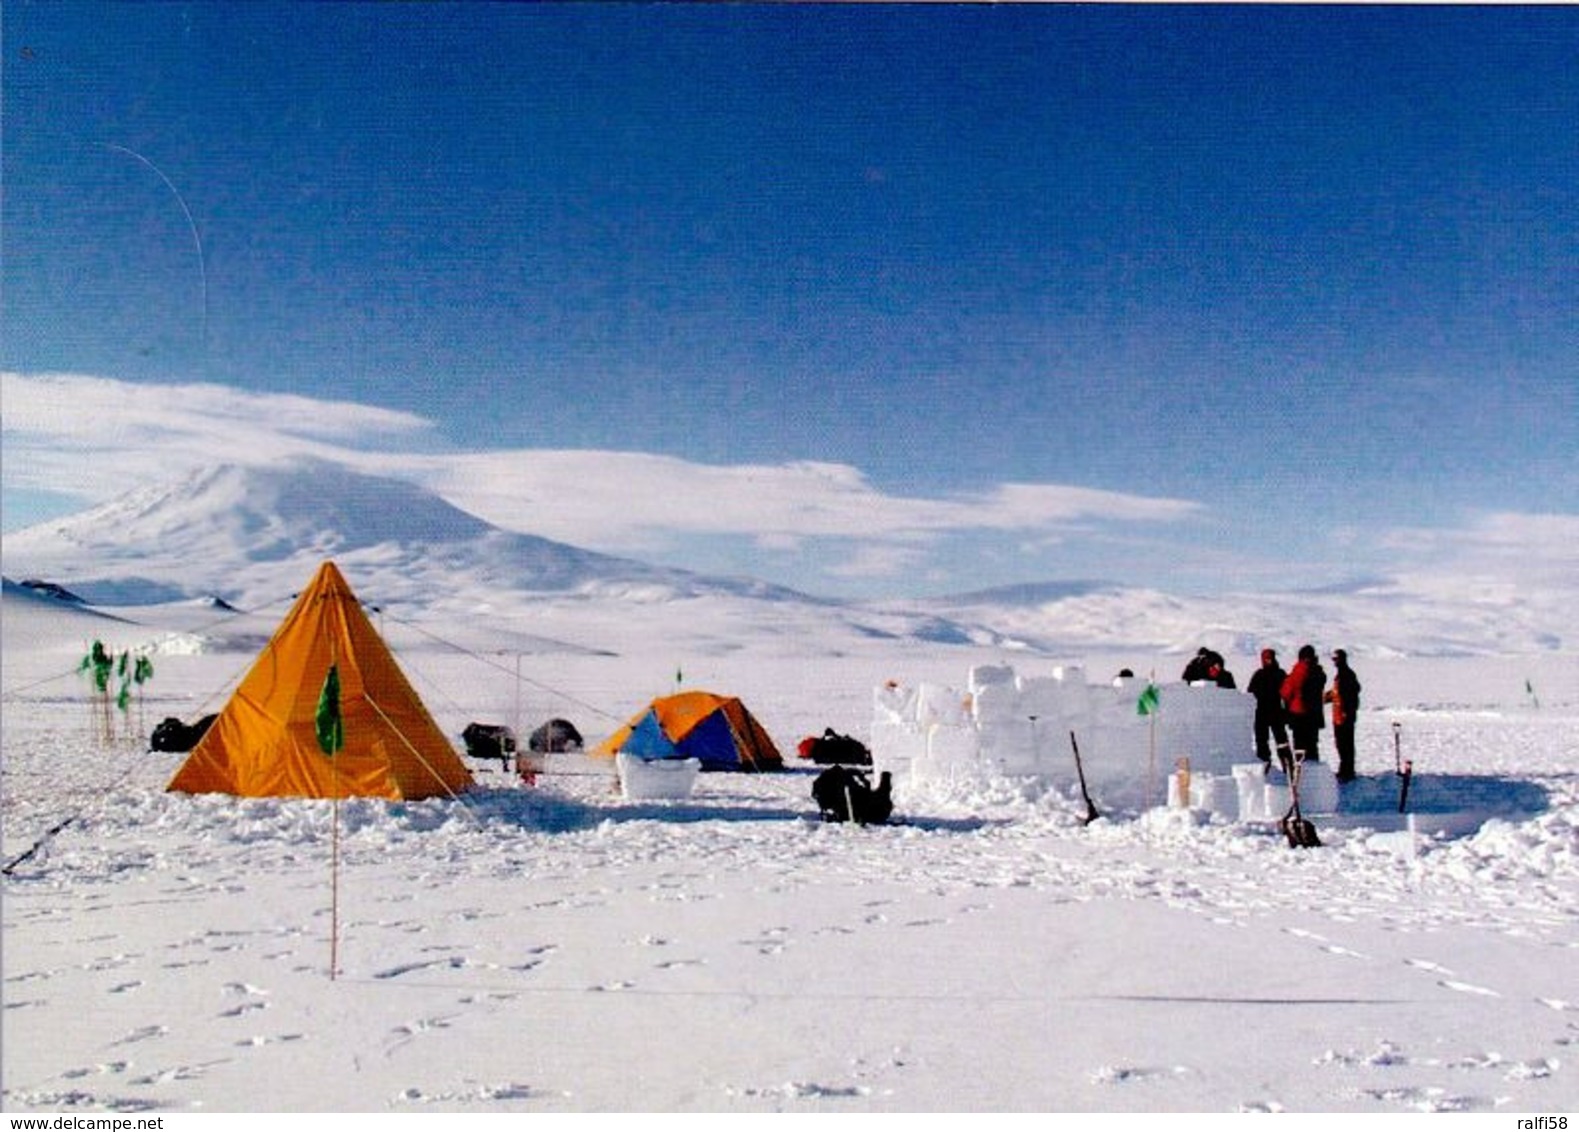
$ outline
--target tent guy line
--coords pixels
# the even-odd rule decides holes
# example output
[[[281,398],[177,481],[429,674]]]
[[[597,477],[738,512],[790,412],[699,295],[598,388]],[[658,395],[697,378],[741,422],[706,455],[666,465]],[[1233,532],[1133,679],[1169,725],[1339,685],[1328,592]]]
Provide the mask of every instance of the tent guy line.
[[[388,620],[483,664],[500,672],[509,674],[534,688],[551,694],[608,720],[619,721],[621,717],[553,686],[520,673],[499,663],[488,656],[430,631],[413,622],[403,620],[386,613]]]

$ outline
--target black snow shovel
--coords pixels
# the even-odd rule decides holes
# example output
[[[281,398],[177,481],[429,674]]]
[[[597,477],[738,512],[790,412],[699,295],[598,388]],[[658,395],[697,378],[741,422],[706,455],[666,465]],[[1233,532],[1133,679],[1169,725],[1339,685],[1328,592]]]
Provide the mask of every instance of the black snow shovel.
[[[1070,736],[1080,789],[1087,811],[1082,824],[1087,825],[1099,819],[1100,815],[1092,799],[1088,789],[1075,731],[1071,730]]]
[[[1305,848],[1320,847],[1321,843],[1314,824],[1301,815],[1298,785],[1304,759],[1300,754],[1294,761],[1289,776],[1291,796],[1291,807],[1281,820],[1280,825],[1291,848]]]

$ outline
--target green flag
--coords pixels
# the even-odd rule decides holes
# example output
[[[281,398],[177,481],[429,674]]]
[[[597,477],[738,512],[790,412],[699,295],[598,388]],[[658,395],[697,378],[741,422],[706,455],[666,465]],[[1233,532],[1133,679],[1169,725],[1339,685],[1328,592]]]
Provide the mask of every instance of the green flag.
[[[340,705],[340,686],[337,665],[330,664],[319,699],[315,718],[317,741],[322,751],[332,758],[345,745]]]
[[[113,658],[101,641],[95,640],[88,655],[83,660],[80,670],[90,673],[96,692],[107,694],[114,662]]]
[[[1146,688],[1141,692],[1137,701],[1137,713],[1142,716],[1154,714],[1158,710],[1160,697],[1158,688],[1153,684],[1148,682]]]

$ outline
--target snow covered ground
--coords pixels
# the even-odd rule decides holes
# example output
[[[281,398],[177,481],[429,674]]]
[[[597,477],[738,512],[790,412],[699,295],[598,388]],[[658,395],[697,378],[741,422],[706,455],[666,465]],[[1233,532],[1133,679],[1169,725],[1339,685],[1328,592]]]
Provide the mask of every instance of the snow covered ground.
[[[1490,819],[1456,835],[1411,838],[1386,824],[1319,825],[1324,847],[1295,852],[1274,829],[1163,812],[1113,815],[1087,827],[1072,799],[1016,783],[897,794],[897,825],[861,829],[815,822],[806,769],[768,776],[706,775],[686,802],[628,803],[615,794],[607,766],[563,755],[532,790],[491,766],[477,765],[478,790],[462,800],[339,805],[338,909],[332,885],[334,805],[164,793],[179,757],[96,741],[76,660],[95,635],[124,647],[208,624],[206,652],[183,633],[157,654],[143,722],[216,710],[284,608],[248,621],[182,604],[123,611],[130,625],[7,592],[4,613],[4,860],[44,846],[4,878],[3,1105],[8,1112],[574,1112],[1229,1111],[1573,1113],[1579,1102],[1579,658],[1569,652],[1436,660],[1351,652],[1367,691],[1359,744],[1366,789],[1392,795],[1394,721],[1422,792],[1482,810]],[[903,636],[836,637],[790,610],[752,622],[710,597],[640,603],[547,601],[470,618],[445,616],[383,625],[399,660],[448,734],[474,719],[528,724],[564,714],[594,741],[676,681],[740,695],[784,748],[828,725],[864,738],[881,680],[961,682],[970,664],[1002,662],[1003,650]],[[1133,653],[1073,656],[1095,675],[1126,665],[1173,676],[1182,656]]]

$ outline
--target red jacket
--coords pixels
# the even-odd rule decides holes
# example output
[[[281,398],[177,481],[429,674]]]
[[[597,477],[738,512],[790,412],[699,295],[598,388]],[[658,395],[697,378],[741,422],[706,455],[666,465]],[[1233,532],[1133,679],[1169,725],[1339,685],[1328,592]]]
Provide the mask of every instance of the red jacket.
[[[1322,697],[1326,682],[1326,675],[1319,663],[1301,660],[1290,670],[1281,687],[1281,694],[1290,717],[1313,717],[1319,727],[1323,723]]]

